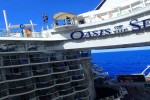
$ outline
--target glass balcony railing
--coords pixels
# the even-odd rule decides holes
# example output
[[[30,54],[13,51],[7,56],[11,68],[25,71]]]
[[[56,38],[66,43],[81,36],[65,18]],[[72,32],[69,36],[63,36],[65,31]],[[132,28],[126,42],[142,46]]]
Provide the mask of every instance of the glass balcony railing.
[[[28,93],[21,95],[11,97],[11,100],[36,100],[36,97],[34,92],[29,92],[31,93]],[[7,99],[9,100],[9,98]]]
[[[73,86],[78,86],[83,85],[87,82],[86,81],[85,79],[81,80],[77,80],[79,81],[72,82]]]
[[[62,90],[66,90],[72,88],[72,86],[71,82],[69,83],[57,85],[57,90],[61,91]]]
[[[55,80],[56,84],[60,84],[70,82],[71,80],[71,78],[69,77],[65,77],[67,78],[63,78]]]
[[[77,99],[89,96],[89,90],[87,89],[85,90],[80,92],[76,92],[75,98]]]
[[[42,82],[36,83],[36,87],[38,88],[42,88],[52,86],[56,83],[53,81],[48,81],[46,82]]]
[[[7,90],[2,90],[4,91],[0,91],[0,98],[3,98],[3,97],[7,96]],[[0,100],[1,100],[2,99],[0,99]]]
[[[20,79],[23,78],[30,77],[32,75],[30,71],[26,72],[24,72],[16,73],[6,74],[8,73],[5,74],[6,80]]]
[[[83,55],[79,54],[81,55],[73,55],[66,57],[68,56],[50,56],[50,57],[45,54],[44,57],[28,57],[26,56],[28,55],[23,55],[27,57],[24,58],[18,57],[18,55],[14,55],[15,57],[15,59],[11,59],[11,56],[4,56],[1,64],[4,66],[19,65],[24,64],[35,63],[39,63],[55,61],[71,60],[82,58],[91,56],[89,54]],[[77,66],[76,64],[76,66],[72,67],[74,66],[70,66],[70,68],[75,69],[75,67],[77,68],[82,66]],[[57,67],[59,67],[58,65]]]
[[[63,58],[65,60],[75,59],[79,59],[79,55],[64,55]]]
[[[53,68],[53,72],[59,72],[68,71],[69,70],[68,66],[63,66],[65,67],[55,67]]]
[[[52,73],[52,70],[48,68],[49,69],[45,69],[33,70],[33,75],[36,75],[34,76],[39,75],[43,75]]]
[[[37,63],[44,62],[48,62],[48,57],[39,57],[37,58],[30,58],[30,63]]]
[[[58,92],[53,92],[55,93],[51,93],[46,95],[39,96],[39,100],[51,100],[58,97],[59,96]]]
[[[0,78],[0,82],[4,80],[4,77],[1,73]]]
[[[67,96],[63,96],[62,100],[75,100],[75,98],[74,94]]]
[[[88,85],[86,84],[82,85],[81,85],[74,87],[76,92],[77,91],[83,90],[88,88]]]
[[[78,75],[72,76],[72,80],[76,80],[83,79],[85,78],[83,74],[82,75]]]
[[[31,91],[34,89],[34,85],[28,85],[30,86],[25,86],[13,88],[14,89],[10,88],[9,91],[9,93],[10,95],[22,93],[26,92]]]
[[[62,95],[66,95],[70,94],[74,92],[74,88],[69,88],[71,89],[63,90],[59,91],[59,95],[62,96]]]
[[[69,70],[74,70],[83,68],[79,65],[69,65]]]
[[[58,61],[65,60],[78,59],[82,56],[79,55],[65,55],[61,56],[50,56],[50,61]],[[86,57],[88,56],[90,55],[86,55]]]
[[[3,60],[3,66],[7,66],[14,65],[26,64],[29,63],[27,58],[19,58],[21,59],[17,59],[11,60],[13,59],[7,59]]]
[[[60,74],[56,73],[55,76],[56,79],[67,77],[70,76],[69,73],[70,72],[66,72],[64,73],[58,73]]]
[[[83,70],[74,70],[70,71],[71,76],[80,75],[84,73]]]

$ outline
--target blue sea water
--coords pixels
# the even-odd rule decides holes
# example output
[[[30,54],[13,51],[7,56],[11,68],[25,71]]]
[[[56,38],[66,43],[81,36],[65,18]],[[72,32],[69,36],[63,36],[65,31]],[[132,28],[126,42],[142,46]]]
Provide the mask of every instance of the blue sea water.
[[[150,65],[150,50],[137,50],[133,51],[128,51],[112,52],[106,52],[96,53],[92,53],[92,61],[97,64],[98,64],[99,67],[103,67],[103,71],[106,72],[108,72],[111,77],[115,78],[115,75],[120,74],[137,74],[142,72],[147,66],[148,65]],[[150,70],[148,70],[144,73],[147,75],[150,71]]]

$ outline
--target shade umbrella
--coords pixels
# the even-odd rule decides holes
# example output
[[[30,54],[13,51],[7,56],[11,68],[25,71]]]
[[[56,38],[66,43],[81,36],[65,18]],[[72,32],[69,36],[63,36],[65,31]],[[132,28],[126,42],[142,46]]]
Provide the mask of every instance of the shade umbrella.
[[[71,19],[76,17],[77,15],[71,13],[65,12],[60,12],[53,15],[53,17],[54,20],[62,20],[66,19],[66,17],[72,18]]]

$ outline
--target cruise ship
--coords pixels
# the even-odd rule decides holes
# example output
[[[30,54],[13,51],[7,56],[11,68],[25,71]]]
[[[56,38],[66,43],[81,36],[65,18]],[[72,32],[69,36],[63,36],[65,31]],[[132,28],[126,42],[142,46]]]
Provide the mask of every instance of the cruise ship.
[[[7,17],[5,10],[3,12],[6,26],[6,30],[0,32],[0,100],[95,100],[96,96],[94,85],[94,79],[91,67],[91,50],[96,49],[102,49],[126,47],[143,46],[148,46],[150,43],[150,5],[150,0],[102,0],[98,6],[92,11],[77,15],[72,13],[62,12],[53,15],[53,19],[56,21],[50,25],[48,25],[52,27],[43,28],[38,32],[34,30],[34,26],[37,25],[32,23],[30,24],[8,25]],[[13,27],[14,28],[20,28],[20,31],[18,32],[11,31]],[[112,97],[112,100],[119,99]],[[64,23],[60,23],[64,20],[66,21]]]

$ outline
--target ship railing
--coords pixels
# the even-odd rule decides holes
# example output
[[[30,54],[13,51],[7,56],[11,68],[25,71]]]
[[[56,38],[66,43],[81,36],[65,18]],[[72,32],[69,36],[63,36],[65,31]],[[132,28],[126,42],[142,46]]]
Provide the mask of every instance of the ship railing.
[[[31,72],[32,71],[25,71],[25,72],[11,73],[7,73],[5,74],[6,80],[11,80],[23,78],[30,77],[32,75]]]
[[[21,51],[19,52],[26,51],[32,51],[45,50],[45,45],[41,44],[26,44],[28,45],[24,44],[19,44],[11,43],[8,43],[4,44],[0,44],[0,52],[10,52]]]
[[[69,70],[83,69],[82,68],[82,66],[80,65],[67,65],[69,66]]]
[[[32,70],[33,72],[34,77],[35,76],[39,75],[43,75],[52,73],[52,69],[50,68],[42,68],[44,69]]]
[[[38,88],[42,88],[52,86],[55,84],[54,80],[49,80],[51,81],[46,80],[48,81],[40,82],[36,83],[36,87]]]
[[[82,75],[76,75],[72,76],[72,80],[77,80],[86,78],[84,76],[84,74],[80,74]]]
[[[0,37],[8,37],[21,38],[44,38],[42,35],[42,30],[38,31],[37,31],[32,32],[31,30],[30,36],[27,36],[26,33],[22,33],[22,32],[21,28],[20,30],[16,30],[12,31],[13,30],[5,31],[7,30],[1,31],[0,32]]]
[[[88,89],[87,87],[86,89],[85,89],[81,91],[76,91],[76,93],[75,98],[78,99],[89,96],[90,94],[89,90]]]
[[[1,61],[2,63],[1,62],[2,66],[20,65],[32,63],[42,63],[47,62],[60,61],[73,60],[88,59],[90,58],[90,56],[86,54],[86,56],[84,55],[85,56],[75,55],[67,55],[67,58],[65,54],[65,56],[49,56],[51,55],[48,56],[46,55],[42,57],[38,56],[40,57],[31,57],[33,58],[26,56],[28,55],[24,55],[27,57],[21,58],[23,57],[18,57],[14,59],[9,58],[5,58]],[[77,70],[77,68],[81,68],[83,66],[80,65],[75,67]],[[70,68],[69,70],[71,70]],[[72,69],[72,66],[71,67]]]
[[[34,86],[35,85],[31,84],[26,86],[21,86],[13,88],[9,88],[9,91],[10,95],[22,93],[30,91],[34,89]]]
[[[0,93],[0,98],[6,97],[7,95],[7,89],[3,90],[1,90]]]
[[[65,19],[64,21],[60,20],[61,21],[53,22],[51,25],[52,29],[59,30],[61,30],[59,29],[63,30],[75,27],[78,25],[78,22],[73,19]]]
[[[120,16],[121,16],[134,12],[149,6],[150,4],[150,0],[138,0],[134,2],[129,3],[131,4],[126,4],[125,6],[125,4],[121,6],[115,7],[108,11],[105,11],[101,13],[98,12],[98,9],[97,11],[93,11],[93,14],[88,15],[84,17],[83,16],[84,23],[81,24],[85,24],[92,23],[96,22],[110,19]]]
[[[42,94],[38,95],[39,100],[47,100],[45,99],[51,100],[55,100],[55,97],[56,99],[59,95],[58,91],[56,92],[51,93],[53,92],[49,93],[48,93],[44,95]]]
[[[4,81],[4,75],[2,74],[0,74],[0,82],[3,81]]]
[[[68,66],[63,66],[61,67],[53,67],[53,72],[59,72],[68,71],[69,70]]]

